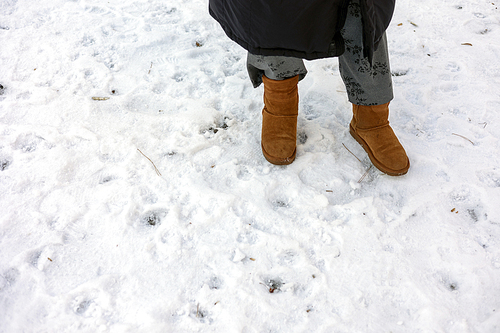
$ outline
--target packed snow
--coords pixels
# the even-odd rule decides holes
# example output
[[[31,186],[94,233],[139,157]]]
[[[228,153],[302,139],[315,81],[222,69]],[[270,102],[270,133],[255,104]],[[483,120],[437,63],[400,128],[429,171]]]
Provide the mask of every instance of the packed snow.
[[[351,111],[335,58],[307,62],[309,74],[299,85],[300,96],[297,157],[290,166],[271,166],[261,154],[260,134],[263,87],[253,89],[246,72],[246,51],[227,38],[218,24],[208,15],[208,0],[0,0],[0,332],[411,332],[500,333],[500,4],[495,0],[399,0],[388,34],[395,95],[391,105],[391,124],[410,156],[411,168],[405,177],[388,177],[372,166],[365,152],[348,133]]]

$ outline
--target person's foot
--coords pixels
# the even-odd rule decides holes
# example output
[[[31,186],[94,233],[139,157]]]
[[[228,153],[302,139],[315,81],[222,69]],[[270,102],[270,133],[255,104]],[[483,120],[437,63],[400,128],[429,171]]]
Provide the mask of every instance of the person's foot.
[[[410,162],[404,149],[389,124],[388,118],[389,112],[389,103],[380,105],[370,106],[357,105],[353,104],[353,118],[350,124],[350,133],[359,144],[364,148],[373,164],[381,171],[392,176],[398,176],[406,174],[410,166]]]
[[[264,101],[261,144],[263,154],[267,161],[273,164],[280,165],[287,165],[294,161],[296,154],[296,139],[298,108],[298,76],[283,80],[273,80],[263,76],[264,90]]]

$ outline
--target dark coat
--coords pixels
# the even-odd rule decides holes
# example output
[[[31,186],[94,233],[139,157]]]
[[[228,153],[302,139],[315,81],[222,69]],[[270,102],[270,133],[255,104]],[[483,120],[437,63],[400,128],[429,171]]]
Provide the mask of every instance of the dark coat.
[[[311,60],[321,58],[339,56],[344,52],[344,42],[340,33],[345,21],[349,0],[209,0],[209,12],[218,21],[229,38],[236,42],[252,54],[274,56],[289,56]],[[378,42],[389,25],[394,10],[395,0],[360,0],[363,28],[364,53],[370,60]]]

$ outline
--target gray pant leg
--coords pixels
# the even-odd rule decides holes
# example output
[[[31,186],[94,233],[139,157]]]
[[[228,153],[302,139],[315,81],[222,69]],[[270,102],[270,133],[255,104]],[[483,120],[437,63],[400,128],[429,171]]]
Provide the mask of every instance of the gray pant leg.
[[[247,68],[250,79],[255,88],[259,86],[262,82],[262,75],[265,75],[267,78],[275,80],[282,80],[299,75],[300,80],[304,78],[307,72],[302,59],[293,57],[275,56],[261,56],[248,53],[247,60]]]
[[[390,102],[393,98],[392,80],[391,76],[387,44],[385,33],[377,49],[374,53],[373,62],[371,66],[367,59],[363,57],[362,28],[360,5],[358,0],[351,0],[346,21],[344,28],[341,32],[346,44],[346,50],[344,54],[339,57],[339,69],[347,91],[349,101],[354,104],[361,105],[378,105]]]

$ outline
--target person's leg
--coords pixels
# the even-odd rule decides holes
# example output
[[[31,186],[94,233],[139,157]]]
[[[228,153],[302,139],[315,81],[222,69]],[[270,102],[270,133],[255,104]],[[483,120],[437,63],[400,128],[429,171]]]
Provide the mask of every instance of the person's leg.
[[[278,165],[285,165],[293,162],[296,154],[296,138],[298,107],[298,81],[306,75],[307,71],[303,63],[302,59],[289,57],[271,56],[262,56],[254,55],[249,53],[247,60],[247,67],[249,75],[254,87],[258,87],[262,83],[264,83],[264,107],[262,113],[262,129],[261,144],[263,155],[270,163]]]
[[[362,29],[361,13],[358,0],[351,0],[345,26],[342,32],[346,45],[346,52],[339,59],[339,69],[346,88],[349,100],[353,105],[353,116],[350,126],[350,133],[367,152],[371,161],[378,169],[387,174],[395,176],[402,175],[408,171],[410,164],[405,151],[389,124],[389,102],[393,99],[392,81],[389,62],[387,43],[385,33],[374,53],[372,65],[363,56]]]
[[[265,75],[268,79],[275,80],[282,80],[299,75],[299,80],[303,79],[307,73],[307,72],[302,59],[298,58],[278,56],[264,56],[248,53],[247,58],[247,69],[251,82],[255,88],[262,84],[262,77]]]
[[[373,55],[373,62],[372,66],[363,56],[363,44],[362,37],[363,31],[359,1],[357,0],[351,0],[348,10],[348,15],[342,33],[346,47],[346,51],[339,58],[339,69],[347,91],[349,101],[354,104],[359,105],[378,105],[390,102],[393,98],[392,82],[386,36],[384,35]]]

